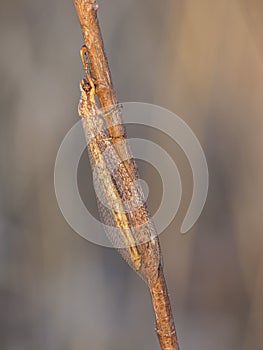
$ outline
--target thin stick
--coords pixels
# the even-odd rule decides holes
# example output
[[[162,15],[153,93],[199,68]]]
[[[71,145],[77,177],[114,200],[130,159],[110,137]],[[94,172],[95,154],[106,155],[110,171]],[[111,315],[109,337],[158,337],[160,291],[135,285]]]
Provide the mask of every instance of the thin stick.
[[[80,23],[89,60],[89,70],[84,61],[84,64],[87,80],[90,86],[90,91],[82,88],[82,92],[81,107],[79,111],[81,117],[88,118],[90,113],[97,108],[95,105],[94,93],[96,93],[102,107],[109,111],[112,106],[117,106],[117,99],[113,87],[110,73],[104,50],[101,34],[97,17],[98,6],[95,0],[74,0]],[[158,237],[154,238],[149,238],[148,242],[137,245],[139,257],[143,263],[144,271],[151,295],[156,324],[156,331],[160,344],[162,350],[179,350],[173,318],[161,260]],[[108,113],[104,116],[108,129],[108,140],[102,135],[101,142],[110,142],[116,149],[116,154],[123,160],[122,154],[130,154],[125,142],[120,143],[121,140],[125,140],[125,130],[122,121],[120,112],[116,108],[113,114]],[[141,236],[148,235],[150,237],[149,232],[145,232],[146,223],[150,222],[146,207],[142,204],[137,210],[130,212],[131,224]],[[138,173],[133,161],[125,161],[120,164],[118,171],[122,182],[121,186],[127,187],[131,186],[132,180],[138,178]],[[102,154],[99,148],[99,140],[96,140],[98,150],[96,154],[102,157]],[[142,265],[134,266],[136,263],[130,263],[136,270],[140,270]],[[111,184],[112,191],[117,193],[118,188]],[[133,256],[134,262],[134,251],[129,250],[129,254]],[[139,229],[137,227],[144,227],[144,231]],[[83,124],[89,125],[90,121]],[[137,237],[137,242],[141,239]],[[114,123],[111,121],[114,117]]]

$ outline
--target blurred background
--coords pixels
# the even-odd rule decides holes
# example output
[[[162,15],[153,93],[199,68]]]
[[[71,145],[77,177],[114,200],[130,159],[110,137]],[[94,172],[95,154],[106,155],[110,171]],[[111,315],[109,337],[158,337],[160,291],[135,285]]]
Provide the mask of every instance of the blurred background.
[[[99,17],[110,66],[119,101],[137,101],[153,103],[169,109],[181,117],[195,132],[206,154],[210,177],[208,198],[202,215],[188,234],[180,235],[179,230],[191,197],[192,185],[191,169],[182,151],[169,139],[153,130],[139,130],[135,126],[128,128],[129,136],[149,138],[167,150],[175,160],[181,175],[183,184],[183,196],[180,208],[174,221],[160,237],[169,291],[182,350],[220,350],[262,349],[263,297],[262,217],[263,83],[263,2],[259,0],[197,1],[183,0],[107,0],[100,3]],[[0,348],[4,350],[59,349],[67,350],[160,349],[154,331],[154,319],[147,287],[113,249],[100,247],[83,239],[68,226],[57,205],[53,182],[54,165],[58,148],[68,130],[78,121],[77,110],[79,95],[78,84],[83,75],[78,49],[83,43],[73,1],[52,1],[14,0],[8,2],[0,0],[0,33],[1,123],[0,134],[1,176],[0,199]],[[87,155],[83,155],[79,169],[79,179],[86,203],[97,215]],[[160,180],[151,174],[152,168],[140,162],[142,176],[150,185],[150,208],[158,207]]]

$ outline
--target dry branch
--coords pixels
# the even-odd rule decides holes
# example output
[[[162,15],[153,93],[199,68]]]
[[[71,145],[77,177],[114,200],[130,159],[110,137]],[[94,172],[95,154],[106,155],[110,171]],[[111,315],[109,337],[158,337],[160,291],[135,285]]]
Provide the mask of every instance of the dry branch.
[[[97,16],[98,5],[95,0],[74,0],[75,5],[78,15],[85,43],[87,47],[90,67],[90,74],[96,88],[96,93],[100,102],[101,107],[108,110],[117,104],[117,100],[112,83],[110,71],[104,50],[103,43]],[[148,278],[148,284],[152,300],[153,307],[155,315],[156,327],[156,331],[160,344],[162,350],[179,350],[171,308],[162,265],[160,260],[157,276],[153,281]],[[114,114],[115,121],[117,120],[117,125],[113,125],[111,121],[112,117],[110,113],[105,117],[108,127],[108,131],[113,143],[117,143],[121,139],[125,138],[125,131],[120,113]],[[132,179],[138,178],[137,170],[132,161],[124,161],[126,167]],[[149,263],[152,257],[147,256],[149,244],[141,244],[141,250],[144,260]],[[115,147],[119,153],[127,154],[128,150]],[[146,210],[146,215],[143,219],[144,221],[149,218]]]

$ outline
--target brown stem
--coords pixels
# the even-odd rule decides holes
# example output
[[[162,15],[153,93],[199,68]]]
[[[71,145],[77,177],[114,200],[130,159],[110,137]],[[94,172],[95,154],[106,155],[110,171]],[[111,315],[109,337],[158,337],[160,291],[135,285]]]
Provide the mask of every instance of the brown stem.
[[[179,350],[179,348],[171,307],[168,292],[162,266],[159,266],[159,274],[157,280],[154,285],[150,289],[151,297],[155,315],[156,328],[156,332],[160,343],[161,349],[166,350]]]
[[[113,86],[110,72],[104,49],[103,43],[97,16],[98,5],[95,0],[74,0],[74,2],[78,15],[85,43],[88,51],[90,67],[90,74],[96,88],[96,93],[100,102],[101,107],[109,110],[118,103]],[[157,278],[152,281],[148,277],[148,283],[151,295],[155,315],[156,327],[156,331],[160,344],[162,350],[179,350],[173,318],[167,289],[163,272],[163,268],[160,261],[159,265]],[[109,112],[105,117],[108,128],[109,135],[112,139],[117,151],[122,159],[133,158],[126,156],[130,154],[124,143],[119,148],[118,141],[125,137],[125,130],[122,121],[121,114],[115,111],[114,116],[114,126],[112,122],[113,115]],[[138,178],[137,169],[132,160],[127,160],[123,162],[132,179]],[[151,241],[141,245],[141,251],[147,264],[151,262],[151,257],[149,251],[147,256],[147,251],[151,245]],[[141,225],[148,221],[148,214],[145,208],[145,216]],[[124,157],[121,155],[127,155]]]

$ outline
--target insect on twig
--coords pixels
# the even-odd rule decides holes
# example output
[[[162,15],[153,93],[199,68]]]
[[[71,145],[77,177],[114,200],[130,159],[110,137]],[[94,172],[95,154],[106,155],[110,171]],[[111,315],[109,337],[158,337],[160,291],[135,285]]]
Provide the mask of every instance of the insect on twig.
[[[130,265],[147,283],[151,296],[155,317],[157,335],[162,350],[175,350],[179,349],[171,307],[165,280],[158,237],[153,224],[149,217],[143,198],[142,192],[137,181],[139,176],[125,137],[125,131],[112,82],[109,68],[104,50],[97,14],[98,6],[95,0],[74,0],[81,27],[85,45],[81,48],[80,53],[86,76],[80,84],[81,96],[79,107],[79,114],[82,118],[84,131],[86,136],[90,160],[94,176],[94,184],[96,191],[100,216],[106,232],[113,245]]]
[[[101,219],[105,226],[107,235],[114,246],[124,258],[147,283],[151,293],[156,319],[156,331],[163,349],[178,349],[173,319],[168,295],[163,273],[159,243],[154,226],[150,219],[143,199],[143,195],[140,188],[131,176],[116,148],[117,143],[113,143],[113,139],[109,134],[105,125],[104,115],[108,113],[100,109],[96,100],[96,87],[89,71],[88,62],[87,48],[84,44],[80,50],[80,53],[86,76],[80,83],[81,97],[78,110],[83,122],[83,126],[87,142],[90,160],[93,171],[94,181],[100,193],[96,192],[98,199],[98,206]],[[110,108],[110,113],[119,113],[117,106]],[[126,142],[123,138],[121,145]]]

